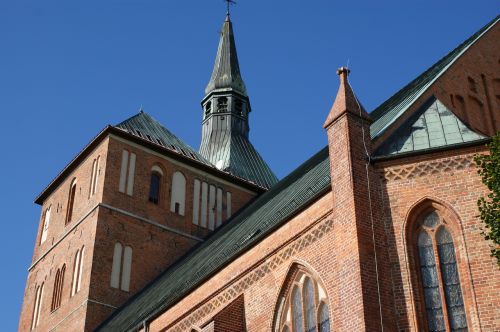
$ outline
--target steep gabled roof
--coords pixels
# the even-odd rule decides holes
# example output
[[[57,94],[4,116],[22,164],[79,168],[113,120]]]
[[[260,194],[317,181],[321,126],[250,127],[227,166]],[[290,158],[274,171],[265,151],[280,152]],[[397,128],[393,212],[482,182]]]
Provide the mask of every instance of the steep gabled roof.
[[[414,152],[441,147],[473,142],[486,139],[486,136],[476,133],[469,128],[453,113],[442,103],[433,96],[428,100],[389,137],[384,142],[376,152],[375,155],[395,155],[405,153]]]
[[[168,309],[194,289],[202,282],[212,276],[229,263],[260,241],[295,214],[330,189],[330,178],[328,148],[326,147],[291,173],[268,191],[259,197],[240,213],[236,215],[204,242],[195,247],[189,252],[136,295],[97,328],[98,331],[129,331],[134,330],[141,326],[142,322]]]
[[[372,138],[376,138],[380,135],[406,111],[432,84],[473,44],[500,20],[500,16],[498,16],[477,32],[444,57],[407,85],[400,90],[370,113],[370,115],[374,121],[370,128]]]
[[[185,156],[196,160],[208,165],[213,166],[213,165],[195,150],[178,138],[151,116],[142,110],[139,113],[122,122],[115,126],[132,134],[160,145]]]

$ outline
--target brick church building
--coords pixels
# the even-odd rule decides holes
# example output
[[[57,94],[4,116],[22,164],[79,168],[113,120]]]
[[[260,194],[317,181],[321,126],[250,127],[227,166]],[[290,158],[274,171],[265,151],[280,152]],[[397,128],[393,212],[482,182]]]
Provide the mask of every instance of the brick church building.
[[[26,286],[19,331],[155,331],[192,332],[411,331],[500,331],[500,271],[490,253],[491,244],[482,237],[476,200],[487,193],[475,168],[474,155],[486,153],[490,137],[500,130],[500,16],[492,21],[375,109],[367,113],[349,85],[349,68],[339,68],[339,89],[330,111],[325,110],[324,130],[329,144],[280,181],[249,141],[249,118],[252,108],[239,67],[231,20],[228,15],[223,26],[213,71],[202,101],[202,140],[198,151],[190,147],[144,111],[116,125],[107,126],[68,164],[34,201],[41,206],[40,224]]]

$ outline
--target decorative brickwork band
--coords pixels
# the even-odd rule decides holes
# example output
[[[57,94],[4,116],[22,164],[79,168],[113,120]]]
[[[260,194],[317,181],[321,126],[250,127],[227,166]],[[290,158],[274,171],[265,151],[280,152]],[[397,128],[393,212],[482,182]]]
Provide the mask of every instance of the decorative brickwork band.
[[[459,156],[417,163],[409,165],[385,168],[384,171],[384,178],[389,181],[401,180],[445,172],[460,170],[474,166],[473,155],[469,155],[467,156]]]
[[[169,327],[168,331],[177,332],[188,331],[195,325],[218,309],[234,300],[247,289],[286,262],[292,257],[320,239],[329,232],[333,230],[333,219],[320,219],[318,224],[311,228],[296,239],[285,245],[273,255],[261,261],[261,264],[252,269],[247,275],[237,280],[230,286],[176,324],[171,330]]]

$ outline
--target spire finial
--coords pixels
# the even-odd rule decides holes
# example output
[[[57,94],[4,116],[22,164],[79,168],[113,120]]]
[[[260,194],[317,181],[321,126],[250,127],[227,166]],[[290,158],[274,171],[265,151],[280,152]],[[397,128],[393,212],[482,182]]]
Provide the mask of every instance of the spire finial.
[[[226,14],[229,19],[230,13],[230,7],[231,5],[235,5],[236,3],[236,1],[232,0],[223,0],[226,2],[227,6],[227,10]]]

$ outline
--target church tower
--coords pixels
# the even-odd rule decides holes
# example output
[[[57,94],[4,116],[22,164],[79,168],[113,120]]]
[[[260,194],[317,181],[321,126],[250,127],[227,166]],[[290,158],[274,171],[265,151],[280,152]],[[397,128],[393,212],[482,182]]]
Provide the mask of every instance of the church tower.
[[[201,145],[199,150],[200,154],[212,163],[219,169],[257,184],[262,187],[269,188],[277,182],[276,177],[249,140],[249,115],[251,111],[250,101],[240,71],[232,25],[229,14],[227,14],[222,30],[214,66],[210,80],[205,90],[205,96],[201,103],[203,110],[202,133]]]

